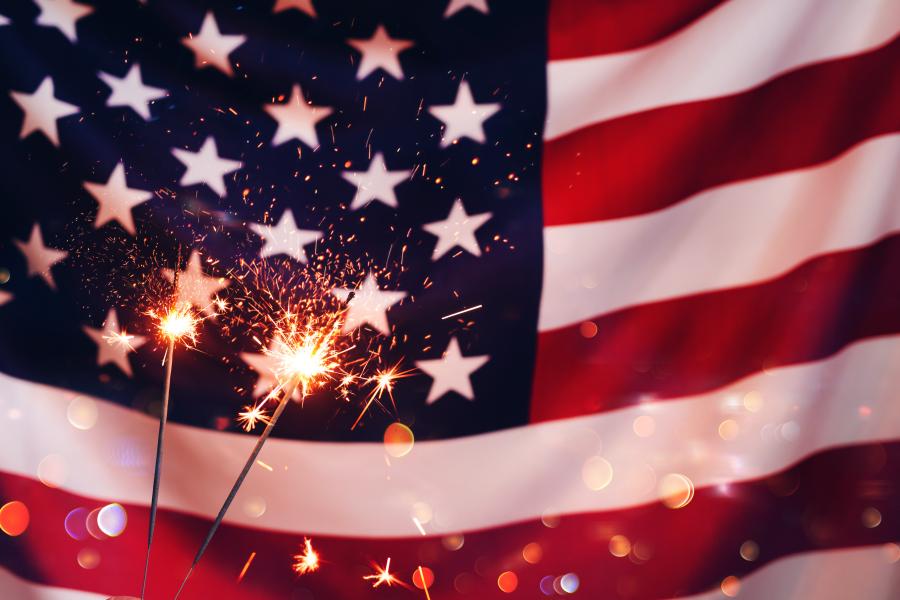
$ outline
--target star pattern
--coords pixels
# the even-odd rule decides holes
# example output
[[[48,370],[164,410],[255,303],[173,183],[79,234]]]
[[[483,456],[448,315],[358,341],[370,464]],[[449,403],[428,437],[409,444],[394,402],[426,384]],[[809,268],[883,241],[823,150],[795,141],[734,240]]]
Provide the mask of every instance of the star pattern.
[[[230,77],[234,72],[229,56],[233,52],[246,41],[246,37],[242,35],[228,35],[222,34],[212,12],[207,12],[197,34],[190,35],[182,39],[182,43],[188,47],[194,54],[196,68],[203,68],[209,66],[214,67]]]
[[[30,236],[26,243],[19,240],[12,240],[26,258],[27,264],[28,276],[38,275],[43,278],[49,287],[55,290],[56,286],[51,270],[54,265],[66,259],[68,252],[49,247],[45,245],[39,225],[34,223]]]
[[[60,100],[55,97],[54,83],[50,77],[45,77],[33,93],[13,91],[9,93],[13,99],[25,113],[19,139],[23,139],[35,131],[41,131],[55,146],[59,146],[59,139],[57,123],[58,119],[78,113],[80,109],[76,106]]]
[[[263,246],[260,251],[260,258],[284,254],[304,263],[308,261],[303,247],[312,243],[323,237],[323,232],[316,230],[307,230],[299,229],[291,211],[287,210],[275,226],[256,224],[251,224],[251,228],[255,233],[263,238]]]
[[[493,216],[489,213],[470,215],[466,212],[461,199],[455,199],[447,218],[442,221],[434,222],[423,225],[423,229],[438,238],[437,242],[432,255],[432,260],[437,260],[457,245],[476,256],[481,256],[481,250],[475,235],[476,230],[486,223]]]
[[[94,11],[94,7],[69,0],[33,0],[41,10],[36,20],[36,24],[51,27],[55,27],[73,43],[77,42],[76,22]]]
[[[362,54],[357,73],[357,79],[362,80],[380,68],[390,75],[397,79],[403,79],[404,75],[399,60],[399,54],[413,46],[413,41],[391,38],[386,29],[383,25],[379,25],[371,38],[365,39],[351,39],[347,42]]]
[[[307,14],[312,17],[316,17],[316,13],[311,0],[277,0],[273,9],[274,14],[284,11],[294,9]]]
[[[154,193],[144,190],[129,188],[127,184],[123,162],[119,162],[115,167],[105,183],[84,182],[84,186],[98,202],[98,211],[94,223],[94,228],[98,229],[110,221],[116,221],[130,234],[134,236],[136,232],[132,213],[132,209],[152,198]]]
[[[120,328],[118,319],[115,309],[111,307],[101,329],[84,326],[83,331],[97,346],[97,366],[101,367],[107,364],[115,364],[127,377],[132,377],[133,373],[131,365],[128,359],[128,354],[134,351],[146,342],[146,337],[130,334]]]
[[[384,335],[390,335],[390,328],[387,318],[387,311],[395,304],[399,302],[407,296],[406,292],[385,290],[380,289],[374,275],[370,272],[357,290],[342,288],[333,289],[333,294],[342,302],[347,300],[351,291],[355,292],[353,299],[349,301],[348,308],[342,330],[346,333],[368,324]]]
[[[464,81],[460,85],[454,103],[450,105],[441,105],[433,106],[429,109],[432,114],[445,125],[442,142],[445,147],[466,136],[476,142],[482,143],[487,142],[483,127],[484,122],[498,112],[501,108],[500,103],[489,103],[479,104],[475,102],[468,82]]]
[[[180,185],[185,187],[197,184],[205,184],[221,197],[226,195],[225,175],[243,167],[240,161],[223,158],[219,155],[215,139],[211,136],[207,138],[197,152],[176,148],[171,149],[174,156],[188,168],[180,179]]]
[[[473,373],[482,367],[488,362],[490,357],[486,355],[464,357],[462,354],[457,340],[454,336],[450,341],[447,348],[440,359],[422,360],[416,362],[416,368],[434,379],[426,399],[426,404],[432,404],[450,392],[455,392],[472,402],[475,397],[470,378]]]
[[[99,72],[99,78],[113,90],[105,103],[110,107],[126,106],[130,107],[145,120],[149,120],[151,116],[149,103],[164,97],[168,94],[167,90],[146,85],[143,82],[139,65],[134,64],[123,78],[119,78],[107,73]]]
[[[299,140],[312,148],[319,146],[315,125],[319,121],[327,117],[333,112],[331,108],[311,105],[305,101],[300,85],[294,85],[290,97],[285,103],[273,103],[264,107],[266,111],[277,123],[277,128],[271,144],[277,146],[294,139]]]
[[[380,201],[388,206],[396,208],[398,204],[394,188],[399,184],[409,178],[410,174],[409,170],[388,171],[382,153],[375,153],[366,171],[345,171],[342,175],[345,180],[357,187],[357,192],[354,197],[350,209],[354,210],[362,207],[374,200]]]
[[[194,306],[199,308],[209,315],[214,314],[211,303],[216,295],[228,286],[227,278],[206,275],[203,270],[199,253],[193,251],[188,259],[185,270],[179,272],[177,301],[189,303]],[[163,269],[163,276],[172,283],[174,274],[171,269]]]
[[[447,18],[467,8],[471,8],[482,13],[487,14],[489,11],[487,0],[450,0],[443,17]]]

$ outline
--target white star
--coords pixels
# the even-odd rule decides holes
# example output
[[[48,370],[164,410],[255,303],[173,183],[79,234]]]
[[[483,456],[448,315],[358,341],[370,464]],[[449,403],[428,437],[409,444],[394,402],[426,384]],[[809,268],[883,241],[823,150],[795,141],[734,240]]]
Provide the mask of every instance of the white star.
[[[97,75],[113,90],[106,102],[107,107],[129,106],[142,117],[146,120],[150,120],[151,116],[148,103],[164,97],[168,94],[167,90],[150,86],[143,83],[139,65],[133,65],[123,78],[119,78],[107,73],[101,72]]]
[[[239,169],[243,166],[241,162],[220,157],[214,137],[208,136],[197,153],[178,148],[173,148],[172,152],[176,158],[184,164],[187,168],[180,180],[180,186],[186,186],[205,183],[220,196],[226,195],[225,175]]]
[[[379,68],[397,79],[403,79],[404,75],[399,60],[399,53],[413,46],[413,41],[391,38],[383,25],[379,25],[372,37],[367,39],[349,39],[347,43],[358,50],[362,55],[357,74],[357,80],[361,80]]]
[[[464,136],[480,143],[484,143],[486,139],[483,127],[484,122],[500,110],[501,105],[497,103],[476,104],[468,82],[464,81],[460,84],[454,104],[432,106],[429,110],[434,116],[445,124],[445,128],[441,145],[445,147]]]
[[[45,280],[49,287],[55,290],[56,286],[51,270],[52,266],[67,258],[68,252],[47,247],[44,243],[39,225],[35,222],[28,241],[12,240],[27,259],[28,276],[39,275]]]
[[[391,207],[397,207],[397,200],[394,188],[409,177],[410,171],[406,170],[388,171],[382,153],[375,153],[366,171],[345,171],[342,175],[344,179],[357,187],[357,191],[350,208],[354,210],[363,206],[374,200],[378,200]]]
[[[0,15],[0,26],[4,26],[9,24],[10,22],[9,18],[3,15]]]
[[[277,146],[285,142],[295,139],[302,141],[312,148],[316,148],[319,144],[315,128],[316,123],[333,112],[332,108],[310,105],[304,98],[300,86],[295,84],[292,89],[290,98],[284,103],[273,103],[263,107],[266,111],[277,123],[276,131],[272,141],[272,146]]]
[[[73,43],[77,42],[76,24],[78,20],[94,11],[94,7],[76,3],[69,0],[34,0],[40,9],[36,24],[57,28]]]
[[[480,256],[481,251],[474,232],[492,217],[492,213],[486,213],[471,215],[466,213],[462,200],[458,198],[454,202],[446,220],[434,222],[423,225],[423,229],[438,238],[431,260],[437,260],[455,246],[459,246],[476,256]]]
[[[416,367],[434,379],[426,400],[426,404],[432,404],[449,392],[455,391],[470,401],[474,400],[474,393],[469,376],[489,361],[489,355],[463,357],[456,339],[452,337],[441,359],[426,360],[416,361]]]
[[[306,13],[312,17],[316,17],[316,13],[311,0],[277,0],[274,7],[273,12],[276,13],[292,9],[296,9]]]
[[[487,0],[450,0],[450,1],[444,14],[444,18],[447,18],[466,8],[472,8],[480,12],[487,14],[489,11],[487,3]]]
[[[195,55],[195,65],[197,69],[212,65],[229,76],[233,76],[233,69],[228,56],[246,41],[246,36],[240,35],[225,35],[221,33],[212,11],[206,13],[199,32],[194,35],[190,35],[182,39],[182,43],[186,45]]]
[[[179,273],[177,301],[189,303],[201,309],[208,314],[212,314],[211,299],[229,284],[227,278],[210,276],[206,275],[203,271],[199,253],[191,252],[185,270]],[[171,282],[175,273],[170,269],[163,269],[163,275]]]
[[[377,282],[373,274],[369,273],[360,287],[355,290],[344,288],[337,288],[331,291],[340,301],[346,301],[351,291],[355,292],[353,299],[349,301],[342,332],[349,332],[367,323],[385,335],[390,335],[390,330],[386,313],[392,306],[406,297],[406,292],[383,290],[379,289]]]
[[[303,263],[308,261],[303,247],[323,237],[323,232],[316,230],[307,230],[299,229],[291,211],[287,210],[275,226],[255,224],[249,225],[253,231],[263,238],[264,242],[260,254],[261,258],[282,254],[286,254]]]
[[[129,377],[133,375],[132,369],[127,356],[129,352],[133,352],[146,342],[146,337],[129,334],[120,329],[115,309],[109,310],[102,329],[83,326],[84,332],[91,338],[98,347],[97,362],[98,367],[111,363],[115,364],[121,371]]]
[[[99,205],[94,225],[95,230],[110,221],[116,221],[129,233],[134,236],[136,232],[132,214],[132,209],[153,197],[153,193],[144,190],[129,188],[126,181],[124,165],[120,161],[115,167],[105,183],[85,182],[84,186],[97,201]]]
[[[5,290],[0,290],[0,306],[4,305],[12,300],[14,297],[12,293],[4,291]]]
[[[19,139],[23,139],[33,132],[39,130],[55,145],[59,147],[59,140],[57,124],[58,119],[77,113],[81,110],[76,106],[59,100],[55,97],[54,84],[50,77],[46,77],[33,93],[11,91],[10,95],[25,113]]]
[[[253,397],[260,398],[271,393],[278,383],[275,373],[279,363],[278,359],[267,354],[263,353],[240,353],[241,359],[253,370],[257,373],[258,377],[254,386]],[[298,401],[302,399],[302,392],[299,388],[295,390],[292,398]],[[272,348],[274,344],[270,344],[270,349]]]

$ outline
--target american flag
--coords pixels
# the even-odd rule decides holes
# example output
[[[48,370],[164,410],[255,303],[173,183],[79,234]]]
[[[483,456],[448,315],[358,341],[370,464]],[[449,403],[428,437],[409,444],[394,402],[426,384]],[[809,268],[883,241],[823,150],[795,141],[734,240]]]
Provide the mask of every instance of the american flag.
[[[395,384],[394,404],[367,411],[355,428],[359,407],[324,397],[290,405],[181,598],[583,598],[887,599],[900,597],[900,269],[900,3],[896,0],[244,0],[4,0],[0,6],[0,158],[3,201],[0,221],[0,598],[90,600],[140,591],[165,351],[135,299],[180,272],[182,299],[199,307],[236,298],[241,265],[274,264],[288,272],[327,266],[338,251],[360,266],[346,278],[349,326],[413,372]],[[270,390],[275,380],[259,343],[228,333],[215,318],[204,321],[196,349],[178,349],[148,598],[171,598],[255,439],[242,431],[234,415]],[[322,559],[319,570],[298,577],[290,567],[309,538]],[[400,452],[385,441],[397,422],[410,427],[416,443]],[[387,560],[400,585],[374,587],[370,578]],[[135,351],[105,340],[123,329]]]

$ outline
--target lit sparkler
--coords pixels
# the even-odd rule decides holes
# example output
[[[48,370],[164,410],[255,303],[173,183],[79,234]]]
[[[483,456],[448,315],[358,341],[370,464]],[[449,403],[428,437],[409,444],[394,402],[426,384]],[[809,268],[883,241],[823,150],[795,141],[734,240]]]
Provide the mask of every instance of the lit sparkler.
[[[303,575],[317,570],[320,565],[319,554],[315,551],[309,538],[305,538],[302,550],[299,554],[294,555],[293,570],[299,575]]]
[[[258,407],[273,399],[278,398],[278,403],[271,417],[267,417],[266,426],[250,454],[199,549],[175,597],[177,599],[206,550],[251,468],[282,414],[288,402],[297,390],[301,390],[301,398],[305,399],[306,395],[329,379],[334,379],[340,371],[340,356],[354,347],[342,348],[338,342],[342,324],[340,311],[329,315],[323,324],[314,319],[302,324],[297,313],[287,310],[280,320],[272,350],[268,351],[275,360],[274,372],[279,383],[275,390]],[[318,560],[307,539],[307,550]]]
[[[389,587],[395,584],[403,585],[401,581],[396,578],[390,571],[391,558],[388,557],[384,568],[381,568],[378,564],[373,564],[376,570],[372,575],[368,575],[363,577],[364,580],[373,580],[372,588],[376,588],[385,583]]]
[[[261,404],[244,406],[242,411],[238,415],[238,421],[246,432],[252,431],[255,427],[257,423],[261,423],[268,424],[270,420],[268,415]]]
[[[197,320],[193,315],[191,305],[177,302],[178,294],[178,268],[181,258],[180,246],[173,278],[172,297],[172,306],[164,313],[149,312],[158,322],[158,330],[163,339],[169,343],[163,361],[165,368],[164,386],[157,441],[148,533],[148,542],[141,593],[141,598],[145,598],[150,560],[150,554],[155,528],[158,509],[158,501],[164,443],[165,429],[167,423],[174,358],[175,343],[187,339],[195,345],[197,333]]]

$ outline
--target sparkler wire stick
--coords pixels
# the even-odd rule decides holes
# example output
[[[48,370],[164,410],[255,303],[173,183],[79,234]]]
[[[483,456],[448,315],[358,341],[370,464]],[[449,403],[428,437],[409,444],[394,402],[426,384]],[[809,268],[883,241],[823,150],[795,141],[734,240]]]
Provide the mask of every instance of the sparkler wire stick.
[[[162,405],[158,433],[155,462],[148,533],[148,542],[140,598],[144,599],[147,585],[152,543],[155,529],[158,507],[158,501],[161,473],[165,428],[167,421],[174,357],[175,337],[170,335],[166,356],[166,369]],[[176,265],[173,274],[173,301],[177,301],[178,293],[178,276],[181,259],[181,247],[179,243]]]
[[[230,491],[215,520],[211,526],[174,598],[177,600],[207,548],[250,470],[284,410],[289,400],[293,395],[300,383],[300,377],[294,377],[290,383],[284,388],[282,396],[276,409],[263,432],[259,437],[241,472]]]

